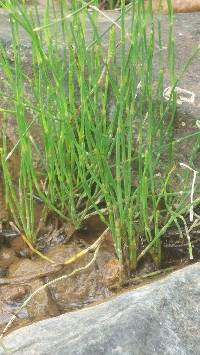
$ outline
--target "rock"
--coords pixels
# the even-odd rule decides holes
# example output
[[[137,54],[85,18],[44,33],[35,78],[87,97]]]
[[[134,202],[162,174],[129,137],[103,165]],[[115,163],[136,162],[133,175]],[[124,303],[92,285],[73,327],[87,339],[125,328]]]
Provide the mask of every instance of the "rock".
[[[96,262],[100,273],[102,278],[102,282],[105,288],[106,287],[111,288],[116,285],[119,284],[120,268],[119,262],[115,255],[114,251],[113,246],[111,247],[108,242],[104,243],[104,244],[103,248],[101,248]]]
[[[26,286],[11,285],[7,286],[8,285],[4,286],[0,286],[0,328],[2,331],[3,327],[5,327],[7,323],[15,313],[22,303],[29,292],[29,288]],[[18,325],[19,321],[18,321],[20,318],[20,324],[23,325],[23,321],[27,319],[28,318],[28,314],[26,309],[24,309],[19,313],[17,321],[15,325]]]
[[[9,286],[5,285],[6,286],[1,286],[0,290],[1,296],[1,300],[7,301],[7,302],[11,301],[15,301],[17,302],[21,300],[27,295],[29,291],[27,286],[18,285],[12,286],[14,285]]]
[[[52,298],[62,312],[64,312],[80,308],[97,301],[103,300],[112,294],[111,289],[114,286],[119,283],[119,264],[116,258],[113,246],[106,241],[99,251],[96,262],[88,269],[69,278],[66,278],[53,284],[48,287]],[[77,254],[83,249],[78,246],[81,244],[81,235],[80,232],[78,241],[69,243],[67,245],[57,246],[51,249],[46,255],[57,262],[62,262]],[[88,253],[88,254],[56,273],[46,276],[46,282],[48,282],[64,275],[68,275],[75,270],[88,264],[92,258],[93,254]]]
[[[8,276],[14,279],[19,276],[20,281],[16,281],[15,285],[4,285],[0,286],[0,329],[1,331],[23,303],[27,297],[37,289],[43,286],[44,282],[40,279],[40,275],[45,269],[47,272],[51,271],[51,264],[48,268],[45,261],[39,262],[41,260],[35,262],[28,259],[22,259],[11,265],[9,269]],[[21,310],[17,316],[16,326],[23,326],[25,320],[27,325],[33,321],[35,321],[60,314],[56,304],[54,304],[50,296],[47,288],[40,291],[26,307]],[[39,278],[35,280],[33,276],[37,277]],[[30,281],[28,277],[33,277]],[[22,281],[22,285],[17,285]]]
[[[12,304],[4,302],[1,299],[0,301],[0,331],[4,330],[3,329],[7,324],[13,316],[18,309],[22,303],[12,303]],[[25,325],[28,321],[28,313],[26,309],[23,309],[23,310],[19,312],[18,317],[15,324],[15,327],[20,325],[21,326]],[[29,325],[30,323],[30,322],[28,323]]]
[[[47,288],[42,290],[38,293],[36,295],[33,299],[27,306],[26,308],[29,316],[29,319],[34,319],[34,321],[39,320],[60,314],[58,310],[56,305],[54,304],[53,303],[51,299],[48,295],[48,290]],[[43,282],[39,280],[33,280],[31,283],[31,292],[33,292],[39,288],[43,286]]]
[[[37,289],[42,286],[43,286],[43,282],[40,280],[34,280],[28,285],[18,285],[0,286],[0,331],[4,330],[3,329],[13,316],[19,309],[29,295]],[[17,316],[16,323],[13,323],[14,327],[18,326],[22,326],[26,324],[29,324],[33,321],[37,321],[51,316],[55,316],[61,313],[56,306],[52,301],[48,294],[48,289],[43,289],[36,295],[30,303],[19,312]]]
[[[102,274],[104,270],[98,267],[95,262],[90,268],[80,273],[78,273],[71,277],[64,279],[53,284],[48,287],[52,298],[58,306],[61,311],[64,312],[80,308],[97,301],[103,300],[111,294],[108,287],[108,283],[110,285],[115,281],[116,283],[116,274],[113,282],[111,271],[107,271],[106,275],[110,275],[104,278]],[[89,263],[92,258],[92,254],[88,254],[84,257],[83,257],[73,264],[69,265],[62,270],[57,273],[46,278],[46,283],[56,278],[60,277],[64,275],[68,275],[77,269],[84,266]],[[101,259],[102,255],[99,251],[99,259]],[[111,278],[108,280],[109,276]]]
[[[62,313],[63,312],[74,310],[81,308],[95,301],[101,299],[101,288],[99,287],[99,283],[98,276],[94,269],[95,268],[90,269],[86,272],[85,272],[80,275],[71,277],[67,279],[62,280],[53,284],[48,287],[53,300],[58,306]],[[75,267],[66,268],[64,273],[62,272],[57,273],[56,278],[65,275],[63,274],[68,274],[78,267],[77,263]],[[54,279],[55,279],[55,275],[46,278],[46,283]],[[81,264],[79,262],[79,267]]]
[[[63,312],[83,307],[94,302],[101,301],[114,293],[110,289],[116,284],[118,284],[119,274],[119,265],[115,255],[114,249],[109,240],[105,241],[100,250],[96,261],[90,268],[69,278],[57,282],[44,288],[33,298],[19,315],[23,322],[25,318],[27,322],[39,320],[52,316],[55,316]],[[58,265],[52,264],[40,258],[36,257],[32,260],[25,258],[19,259],[9,266],[5,281],[9,282],[9,279],[17,285],[0,286],[0,295],[2,292],[2,314],[0,311],[0,329],[11,318],[26,297],[49,281],[53,280],[66,274],[67,275],[78,268],[85,266],[91,259],[93,254],[88,254],[77,261],[63,268],[60,264],[79,253],[82,249],[79,245],[81,241],[79,234],[79,239],[68,243],[67,245],[62,245],[53,247],[45,254]],[[16,324],[19,325],[19,319]],[[24,289],[25,295],[22,293]]]
[[[142,287],[136,290],[127,292],[102,304],[79,311],[62,315],[56,318],[42,321],[13,332],[4,339],[4,344],[17,355],[36,354],[80,355],[106,354],[147,355],[151,354],[158,355],[164,354],[175,355],[200,355],[200,317],[199,313],[200,305],[200,284],[199,280],[200,268],[200,262],[173,273],[164,279]]]
[[[0,268],[6,268],[12,264],[16,261],[18,260],[18,259],[15,254],[14,250],[13,250],[10,248],[2,247],[0,251]]]
[[[15,251],[16,254],[20,256],[25,256],[23,257],[30,255],[30,249],[26,243],[24,241],[21,236],[18,236],[11,240],[10,240],[9,244],[11,249]]]
[[[74,255],[80,251],[80,250],[76,244],[72,242],[65,245],[57,245],[53,247],[51,247],[47,253],[45,255],[52,260],[58,264],[59,263],[63,263]]]
[[[5,277],[6,275],[7,270],[5,269],[8,269],[4,267],[0,267],[0,277]]]
[[[15,263],[10,266],[8,272],[8,277],[13,278],[21,277],[23,281],[23,279],[44,277],[45,275],[49,273],[58,271],[61,267],[60,265],[51,264],[50,262],[45,260],[41,258],[38,258],[34,260],[27,259],[23,259],[19,260]]]
[[[0,289],[1,299],[2,301],[11,302],[17,302],[21,300],[27,295],[29,291],[27,286],[17,286],[19,285],[12,286],[14,285],[9,286],[5,285],[7,286],[1,286]]]
[[[48,220],[44,227],[44,222],[37,237],[36,246],[36,248],[43,251],[43,252],[47,252],[49,249],[58,245],[61,245],[65,243],[70,239],[71,239],[73,234],[75,230],[75,228],[72,224],[68,223],[62,223],[62,227],[58,228],[58,223],[57,223],[55,215],[49,218],[52,221],[48,224]],[[36,220],[40,220],[38,219],[36,215]]]

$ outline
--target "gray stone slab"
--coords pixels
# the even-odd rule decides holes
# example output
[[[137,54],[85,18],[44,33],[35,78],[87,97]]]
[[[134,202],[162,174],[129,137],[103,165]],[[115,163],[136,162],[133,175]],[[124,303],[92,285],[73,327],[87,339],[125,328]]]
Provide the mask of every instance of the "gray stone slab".
[[[173,273],[162,281],[158,281],[135,290],[127,292],[102,304],[86,309],[62,315],[58,317],[42,321],[13,332],[5,338],[5,345],[17,355],[35,354],[74,355],[112,354],[135,355],[200,355],[200,262]]]

